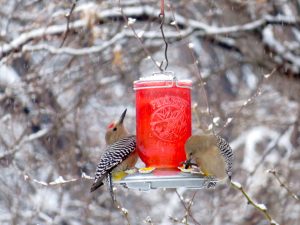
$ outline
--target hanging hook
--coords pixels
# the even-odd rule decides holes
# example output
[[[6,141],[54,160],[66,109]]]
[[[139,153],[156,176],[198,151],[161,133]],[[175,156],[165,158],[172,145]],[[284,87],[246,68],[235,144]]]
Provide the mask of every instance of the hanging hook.
[[[161,0],[161,11],[159,15],[160,21],[161,19],[160,28],[162,35],[165,45],[165,53],[164,51],[165,55],[166,65],[164,70],[166,70],[168,66],[168,55],[167,57],[168,44],[165,37],[163,28],[165,21],[164,4],[164,0]],[[163,64],[163,61],[160,66],[161,71],[163,69],[161,68]]]

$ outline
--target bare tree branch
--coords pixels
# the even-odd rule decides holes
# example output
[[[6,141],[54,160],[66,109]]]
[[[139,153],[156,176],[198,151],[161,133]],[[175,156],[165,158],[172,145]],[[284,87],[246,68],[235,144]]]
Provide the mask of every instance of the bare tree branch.
[[[49,129],[44,129],[37,132],[27,136],[25,136],[21,139],[20,139],[19,143],[14,144],[14,147],[11,149],[5,152],[0,155],[0,159],[1,159],[14,154],[26,143],[33,141],[42,137],[46,135],[49,131]]]
[[[47,35],[55,35],[63,33],[65,30],[66,25],[52,25],[54,26],[49,26],[45,28],[40,28],[29,32],[23,33],[18,37],[12,41],[8,44],[3,44],[5,45],[0,46],[0,59],[11,52],[16,50],[18,49],[28,42],[34,39],[39,39]],[[86,22],[83,20],[78,20],[70,24],[70,29],[75,29],[79,28],[84,27],[86,26]]]
[[[63,46],[68,35],[70,30],[70,22],[71,16],[75,8],[78,1],[79,0],[75,0],[72,5],[69,14],[68,12],[65,16],[67,19],[67,25],[66,29],[62,42],[60,46],[61,47]]]
[[[292,191],[290,189],[279,177],[277,171],[273,169],[274,170],[268,170],[268,173],[272,174],[278,182],[282,188],[284,188],[288,193],[288,194],[296,200],[299,201],[300,199],[299,195],[296,194]]]

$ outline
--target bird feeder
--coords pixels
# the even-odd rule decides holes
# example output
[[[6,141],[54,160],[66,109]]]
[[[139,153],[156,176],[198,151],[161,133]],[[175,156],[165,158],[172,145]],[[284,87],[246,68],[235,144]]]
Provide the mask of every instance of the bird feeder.
[[[133,83],[136,94],[136,125],[137,151],[139,156],[146,166],[155,168],[154,172],[147,174],[138,173],[129,175],[121,180],[113,182],[131,188],[142,190],[147,190],[159,188],[175,188],[182,187],[199,189],[209,187],[209,181],[204,177],[198,174],[184,173],[177,168],[186,160],[184,145],[186,141],[191,135],[191,94],[192,82],[189,80],[179,80],[175,77],[173,72],[163,72],[159,73],[155,73],[151,76],[141,78]]]
[[[191,135],[191,91],[192,83],[188,80],[177,80],[176,77],[171,74],[161,73],[163,74],[156,74],[152,76],[143,78],[134,82],[134,89],[136,92],[136,127],[138,154],[147,167],[164,168],[177,168],[180,163],[186,160],[184,146],[185,142]]]

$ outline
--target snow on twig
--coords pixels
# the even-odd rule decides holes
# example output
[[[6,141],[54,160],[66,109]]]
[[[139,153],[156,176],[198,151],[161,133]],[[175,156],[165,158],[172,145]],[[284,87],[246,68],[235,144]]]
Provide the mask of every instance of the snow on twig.
[[[242,185],[238,182],[234,181],[231,181],[231,186],[242,193],[245,198],[247,199],[247,203],[250,204],[262,213],[265,217],[270,223],[270,225],[275,225],[277,224],[274,219],[273,219],[269,213],[267,208],[264,204],[258,203],[255,202],[248,194],[244,189]]]
[[[63,33],[65,31],[66,25],[64,24],[62,25],[55,25],[47,27],[40,28],[27,32],[23,33],[19,36],[10,42],[10,43],[0,46],[0,58],[19,48],[28,42],[34,39],[39,39],[44,36],[47,35],[55,35]],[[69,25],[70,29],[77,29],[86,26],[86,21],[84,20],[77,20]]]
[[[128,38],[132,38],[136,36],[133,33],[126,30],[125,30],[113,36],[110,40],[104,42],[100,45],[90,46],[92,47],[78,48],[64,47],[60,48],[56,47],[46,44],[28,45],[24,45],[22,49],[23,52],[42,51],[47,51],[51,53],[52,54],[65,54],[78,56],[90,54],[97,53],[101,52],[112,46],[119,41],[120,41],[127,37]],[[155,32],[151,31],[146,32],[141,30],[137,30],[137,33],[143,33],[143,38],[148,39],[160,39],[161,37],[160,35]],[[165,34],[167,39],[178,39],[179,37],[178,33],[170,31]],[[187,30],[183,31],[183,36],[187,36],[191,34],[193,30]]]
[[[30,180],[34,182],[35,183],[39,184],[43,186],[55,186],[70,183],[76,182],[80,180],[93,180],[94,178],[89,176],[84,173],[83,172],[80,178],[75,178],[67,179],[67,180],[61,176],[60,176],[56,179],[53,181],[48,182],[40,181],[36,179],[32,178],[27,174],[24,174],[24,180]]]
[[[172,23],[172,22],[185,27],[191,27],[191,28],[203,31],[203,35],[209,35],[226,34],[239,32],[252,31],[263,27],[269,24],[285,25],[289,25],[291,26],[295,25],[299,25],[300,21],[290,16],[275,16],[267,15],[259,19],[240,25],[235,25],[226,27],[212,26],[189,18],[189,19],[175,12],[173,17],[171,12],[166,12],[165,17],[166,23]],[[160,9],[150,6],[140,6],[126,7],[122,8],[123,14],[130,18],[138,17],[142,15],[147,15],[148,17],[157,18],[158,13]],[[104,19],[106,18],[119,17],[120,13],[118,9],[113,8],[111,9],[103,10],[98,13],[100,18]],[[176,21],[172,20],[175,16]]]
[[[280,41],[276,40],[276,39],[273,32],[273,27],[269,25],[270,26],[268,26],[264,28],[262,33],[263,39],[264,44],[267,46],[279,56],[281,58],[274,59],[278,61],[278,63],[283,63],[282,60],[289,62],[290,62],[292,68],[295,72],[299,72],[300,70],[300,57],[298,57],[286,48]]]

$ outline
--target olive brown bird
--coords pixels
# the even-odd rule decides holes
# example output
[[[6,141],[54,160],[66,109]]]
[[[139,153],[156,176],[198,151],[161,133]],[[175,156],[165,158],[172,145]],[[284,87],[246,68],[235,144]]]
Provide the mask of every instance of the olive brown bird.
[[[207,135],[209,134],[203,134],[199,135],[193,135],[187,140],[185,144],[185,148],[187,160],[185,163],[186,167],[188,167],[192,160],[196,162],[197,166],[201,169],[205,176],[213,177],[218,179],[222,179],[227,176],[231,181],[232,171],[233,153],[231,148],[228,142],[223,138],[218,135],[213,134]]]

